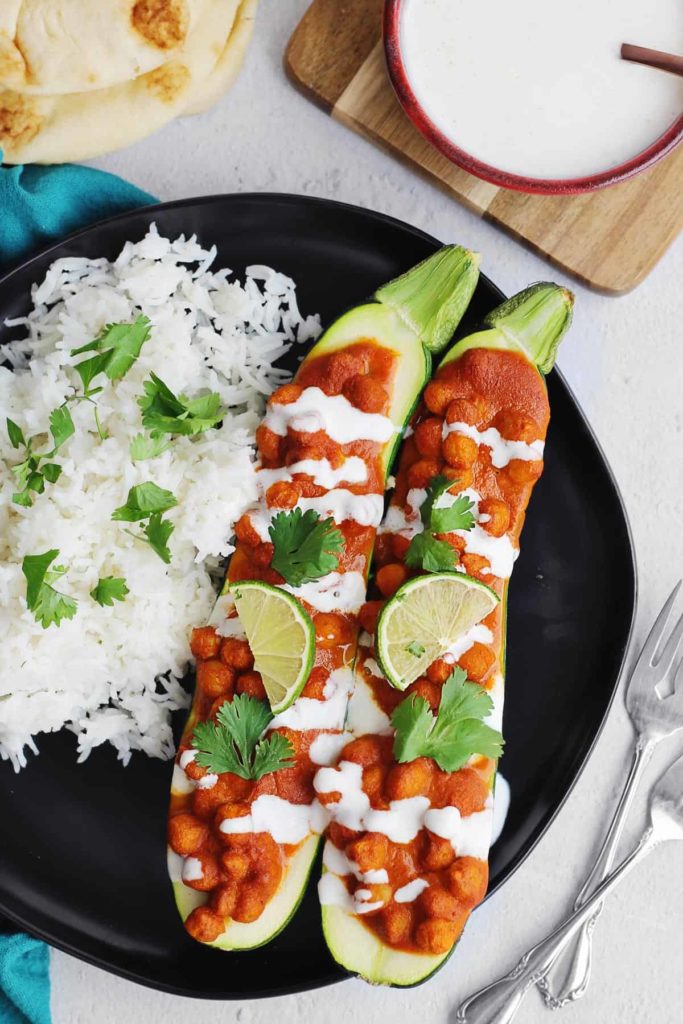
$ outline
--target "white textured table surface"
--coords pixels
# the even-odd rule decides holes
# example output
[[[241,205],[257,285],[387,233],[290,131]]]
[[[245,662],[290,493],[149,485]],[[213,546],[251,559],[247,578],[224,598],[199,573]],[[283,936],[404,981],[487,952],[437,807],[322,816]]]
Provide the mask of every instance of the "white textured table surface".
[[[538,278],[562,275],[315,108],[289,85],[282,70],[282,51],[308,0],[263,1],[251,50],[237,86],[209,114],[175,123],[135,147],[98,161],[96,165],[123,175],[165,200],[224,191],[283,191],[335,198],[392,214],[445,240],[461,242],[483,253],[483,269],[509,294]],[[271,1000],[220,1004],[183,1000],[135,986],[57,952],[52,958],[54,1024],[126,1024],[143,1019],[147,1024],[233,1024],[312,1024],[374,1022],[450,1024],[455,1006],[466,994],[513,965],[524,950],[547,931],[568,908],[580,884],[628,759],[632,732],[618,699],[592,759],[552,828],[517,874],[473,916],[456,954],[431,983],[411,991],[373,989],[355,980],[312,993]],[[683,574],[683,245],[680,238],[648,280],[634,293],[617,299],[600,297],[568,282],[577,292],[575,324],[559,361],[602,443],[622,489],[633,527],[640,573],[640,599],[635,640],[639,641],[676,577]],[[588,997],[558,1017],[570,1024],[679,1024],[682,1018],[683,854],[674,846],[658,851],[614,896],[596,931],[594,979]],[[524,1024],[539,1024],[552,1019],[532,992],[517,1019]],[[683,745],[671,741],[658,753],[649,780]],[[642,823],[643,798],[637,801],[634,825]]]

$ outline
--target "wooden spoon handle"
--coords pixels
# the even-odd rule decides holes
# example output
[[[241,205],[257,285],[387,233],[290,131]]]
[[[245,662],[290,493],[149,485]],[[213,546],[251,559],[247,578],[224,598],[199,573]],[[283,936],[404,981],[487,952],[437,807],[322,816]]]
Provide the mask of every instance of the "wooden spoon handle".
[[[683,77],[683,56],[668,53],[645,47],[624,43],[621,48],[621,55],[622,59],[644,64],[679,75]]]

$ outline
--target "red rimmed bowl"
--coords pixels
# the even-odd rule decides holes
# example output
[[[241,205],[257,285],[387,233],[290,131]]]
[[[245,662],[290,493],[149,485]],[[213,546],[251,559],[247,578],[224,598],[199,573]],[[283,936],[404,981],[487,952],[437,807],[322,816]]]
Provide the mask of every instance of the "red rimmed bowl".
[[[413,90],[403,57],[401,42],[401,18],[405,0],[385,0],[384,13],[384,46],[389,77],[404,111],[421,134],[453,163],[468,172],[500,187],[534,194],[557,195],[571,195],[589,192],[624,181],[651,166],[673,150],[683,139],[683,114],[665,131],[647,147],[628,160],[606,170],[585,176],[562,178],[531,177],[507,171],[477,158],[463,148],[434,123]]]

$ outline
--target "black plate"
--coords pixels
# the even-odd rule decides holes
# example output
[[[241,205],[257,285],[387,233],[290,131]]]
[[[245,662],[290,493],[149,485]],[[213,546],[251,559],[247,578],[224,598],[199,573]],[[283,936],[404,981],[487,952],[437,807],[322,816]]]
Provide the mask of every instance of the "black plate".
[[[65,732],[39,740],[41,755],[17,776],[7,764],[0,764],[0,819],[4,824],[0,855],[0,909],[16,922],[61,949],[135,981],[172,992],[210,998],[247,998],[298,991],[338,981],[343,975],[330,958],[322,937],[314,884],[294,920],[272,944],[248,953],[226,954],[203,947],[187,937],[177,915],[165,868],[165,823],[171,766],[135,754],[127,770],[117,764],[113,750],[96,750],[85,765],[76,766],[74,738]],[[629,638],[635,605],[635,566],[626,514],[608,466],[568,386],[555,370],[548,379],[553,416],[547,446],[547,467],[534,495],[510,592],[507,704],[505,714],[506,751],[502,771],[512,784],[512,808],[503,835],[491,854],[492,890],[499,886],[523,860],[557,812],[583,766],[611,702]],[[219,264],[241,273],[250,262],[269,263],[295,278],[302,311],[320,311],[324,323],[436,249],[436,240],[391,218],[327,201],[270,194],[203,198],[147,208],[92,227],[45,252],[0,281],[0,319],[26,313],[31,283],[42,278],[49,263],[59,256],[114,256],[127,239],[139,239],[153,219],[164,234],[197,232],[205,245],[218,244]],[[501,299],[501,291],[482,277],[461,332],[466,332]],[[8,340],[11,332],[0,327],[0,340]],[[67,664],[54,669],[68,674]]]

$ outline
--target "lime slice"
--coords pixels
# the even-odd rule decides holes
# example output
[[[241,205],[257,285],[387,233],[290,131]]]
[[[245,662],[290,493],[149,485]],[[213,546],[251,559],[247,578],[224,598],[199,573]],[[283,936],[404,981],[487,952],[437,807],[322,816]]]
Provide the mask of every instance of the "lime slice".
[[[315,650],[315,630],[311,618],[295,598],[286,592],[263,582],[250,580],[233,583],[228,588],[234,599],[240,621],[245,631],[255,662],[255,669],[260,673],[273,713],[278,714],[291,705],[303,688],[312,668]]]
[[[377,658],[388,681],[397,689],[404,690],[425,672],[430,665],[447,651],[452,644],[490,613],[499,601],[498,595],[483,583],[462,573],[455,572],[424,575],[410,580],[401,586],[383,608],[377,623],[376,648]]]

